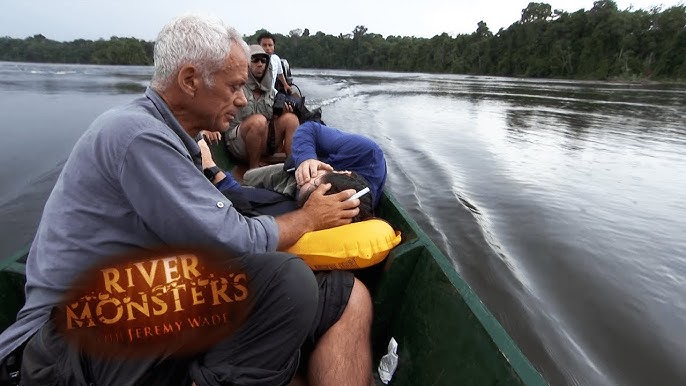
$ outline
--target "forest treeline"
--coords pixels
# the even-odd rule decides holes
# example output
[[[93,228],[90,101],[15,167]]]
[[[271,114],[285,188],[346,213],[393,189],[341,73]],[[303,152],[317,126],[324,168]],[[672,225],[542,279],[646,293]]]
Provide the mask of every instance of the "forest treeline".
[[[550,4],[532,2],[522,11],[520,20],[494,34],[482,20],[474,33],[451,36],[446,33],[429,38],[387,36],[371,33],[362,24],[348,34],[331,35],[320,32],[313,34],[306,28],[292,30],[288,35],[276,34],[278,54],[296,68],[313,68],[466,74],[581,79],[637,79],[686,80],[686,8],[683,4],[664,9],[656,7],[649,10],[619,9],[613,0],[598,0],[591,9],[572,12],[551,9]],[[0,38],[0,60],[62,63],[151,65],[154,43],[132,38],[113,37],[108,40],[89,41],[81,39],[69,42],[53,41],[40,34],[24,39]],[[261,30],[245,38],[248,43],[254,43]]]

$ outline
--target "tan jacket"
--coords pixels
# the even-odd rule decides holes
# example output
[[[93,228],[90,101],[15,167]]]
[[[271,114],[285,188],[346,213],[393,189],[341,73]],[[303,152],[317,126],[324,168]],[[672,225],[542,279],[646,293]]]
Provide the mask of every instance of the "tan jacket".
[[[248,80],[243,89],[244,94],[247,100],[247,105],[240,109],[238,113],[228,127],[232,130],[243,120],[249,116],[257,113],[264,115],[268,120],[272,120],[274,99],[276,92],[272,87],[271,69],[266,68],[264,77],[259,83],[252,73],[249,73]],[[254,98],[253,90],[258,88],[263,92],[262,96],[257,99]]]

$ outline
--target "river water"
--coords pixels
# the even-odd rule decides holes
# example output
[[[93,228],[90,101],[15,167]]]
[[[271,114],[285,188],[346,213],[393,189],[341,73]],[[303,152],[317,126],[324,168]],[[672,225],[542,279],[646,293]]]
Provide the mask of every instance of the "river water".
[[[294,76],[310,107],[322,106],[324,121],[331,126],[366,135],[378,141],[386,154],[389,170],[387,188],[439,246],[550,384],[633,385],[686,383],[686,340],[683,336],[686,325],[686,85],[652,83],[590,82],[466,76],[320,70],[295,70]],[[136,97],[149,82],[151,67],[59,65],[0,62],[0,230],[0,258],[30,242],[44,203],[75,141],[98,113]]]

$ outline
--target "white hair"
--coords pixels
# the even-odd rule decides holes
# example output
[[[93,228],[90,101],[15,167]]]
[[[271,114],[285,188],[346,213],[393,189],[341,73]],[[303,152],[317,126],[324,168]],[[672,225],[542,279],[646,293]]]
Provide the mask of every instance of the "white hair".
[[[154,71],[150,87],[159,92],[168,87],[177,75],[182,66],[188,64],[194,65],[200,70],[205,84],[211,87],[213,84],[211,75],[223,66],[229,54],[233,44],[243,49],[249,59],[249,49],[242,37],[234,28],[226,25],[216,17],[189,14],[177,17],[164,26],[158,35],[154,47]]]

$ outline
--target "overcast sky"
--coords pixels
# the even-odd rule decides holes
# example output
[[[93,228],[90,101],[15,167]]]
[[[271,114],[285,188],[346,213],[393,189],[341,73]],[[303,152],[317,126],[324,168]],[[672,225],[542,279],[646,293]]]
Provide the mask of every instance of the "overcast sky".
[[[0,35],[23,39],[40,33],[50,39],[61,41],[71,41],[79,38],[93,40],[101,38],[108,39],[112,36],[137,38],[152,41],[163,25],[174,16],[188,12],[195,12],[216,14],[243,34],[250,35],[262,27],[276,33],[286,34],[293,29],[309,29],[312,34],[318,31],[333,35],[350,33],[357,25],[364,25],[370,33],[377,33],[386,37],[390,35],[429,37],[445,32],[452,35],[475,32],[479,21],[484,20],[493,34],[520,19],[522,11],[531,0],[347,0],[332,2],[312,0],[242,0],[171,0],[159,1],[137,0],[100,1],[95,0],[8,0],[3,2],[0,14]],[[684,3],[684,0],[617,0],[618,8],[622,10],[631,7],[648,10],[655,5],[664,8]],[[554,9],[561,9],[568,12],[592,8],[594,0],[560,0],[547,2]],[[255,8],[257,4],[272,11],[260,11]]]

